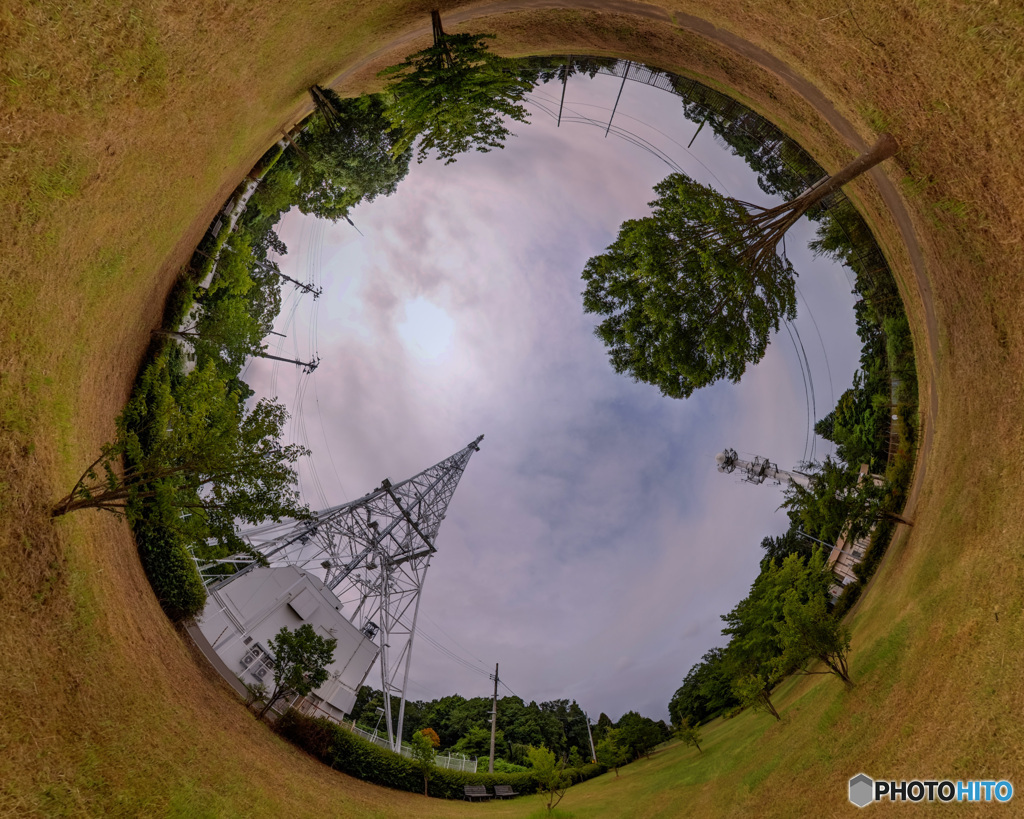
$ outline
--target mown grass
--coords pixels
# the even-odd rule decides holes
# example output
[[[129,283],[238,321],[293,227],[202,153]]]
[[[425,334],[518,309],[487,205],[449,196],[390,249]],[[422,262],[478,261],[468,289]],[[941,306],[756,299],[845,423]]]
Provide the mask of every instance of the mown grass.
[[[305,88],[344,74],[343,92],[377,87],[373,74],[396,54],[359,64],[382,45],[419,27],[426,41],[428,3],[370,0],[224,3],[86,0],[72,4],[9,3],[0,8],[0,215],[6,228],[0,250],[0,653],[0,814],[53,816],[528,815],[543,808],[540,796],[479,807],[380,790],[332,771],[293,749],[251,719],[165,620],[143,576],[124,524],[88,513],[54,524],[47,512],[110,434],[172,283],[226,197],[285,127],[306,112]],[[846,14],[829,2],[737,4],[729,0],[665,0],[667,9],[695,14],[764,48],[816,84],[867,140],[879,125],[893,130],[904,149],[883,171],[901,187],[921,244],[939,323],[933,349],[906,248],[876,189],[865,179],[851,191],[893,264],[913,327],[922,397],[937,386],[940,412],[921,418],[932,439],[912,531],[901,531],[852,617],[854,691],[823,678],[793,679],[778,694],[783,723],[749,713],[708,727],[704,755],[681,745],[572,789],[559,809],[574,816],[838,815],[846,812],[845,781],[858,770],[891,778],[926,776],[1012,778],[1024,761],[1024,728],[1016,716],[1024,690],[1024,551],[1020,537],[1024,511],[1024,386],[1022,236],[1024,232],[1024,162],[1017,135],[1024,98],[1024,10],[1013,4],[899,1],[859,5]],[[443,4],[451,29],[486,28],[499,33],[498,48],[509,54],[575,52],[633,57],[734,90],[834,169],[853,150],[777,77],[665,21],[588,10],[525,10],[466,25],[453,4]]]

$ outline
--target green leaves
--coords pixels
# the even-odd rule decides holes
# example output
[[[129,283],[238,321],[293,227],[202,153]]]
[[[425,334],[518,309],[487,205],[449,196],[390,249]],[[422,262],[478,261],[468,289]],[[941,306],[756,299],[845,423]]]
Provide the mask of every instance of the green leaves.
[[[449,165],[458,155],[471,149],[482,152],[501,147],[511,132],[504,123],[505,118],[525,123],[529,117],[521,101],[533,85],[530,74],[510,61],[493,54],[487,49],[486,41],[494,35],[455,34],[443,36],[432,46],[410,56],[402,63],[385,69],[380,75],[388,78],[387,92],[394,99],[385,114],[401,135],[392,149],[392,155],[398,155],[412,148],[414,142],[419,139],[417,161],[422,162],[432,150]]]
[[[268,641],[268,648],[274,659],[274,690],[260,714],[261,718],[279,698],[291,692],[304,696],[325,683],[329,677],[327,666],[331,663],[337,643],[336,638],[325,638],[316,633],[312,625],[307,623],[294,630],[282,627],[275,638]]]
[[[743,206],[682,174],[672,174],[657,185],[652,216],[623,223],[616,241],[601,255],[590,258],[584,270],[583,310],[606,317],[594,330],[607,346],[613,369],[658,387],[665,396],[681,398],[720,379],[739,381],[748,363],[757,363],[763,357],[771,331],[777,331],[781,320],[795,317],[795,272],[789,262],[772,253],[753,256],[760,229]]]
[[[407,173],[412,151],[399,145],[402,133],[387,117],[385,99],[379,95],[366,95],[356,98],[342,98],[329,89],[321,90],[329,98],[336,116],[329,123],[322,117],[316,117],[298,139],[306,158],[290,157],[299,172],[291,199],[303,213],[334,221],[346,216],[350,209],[359,202],[373,200],[379,195],[390,195]]]

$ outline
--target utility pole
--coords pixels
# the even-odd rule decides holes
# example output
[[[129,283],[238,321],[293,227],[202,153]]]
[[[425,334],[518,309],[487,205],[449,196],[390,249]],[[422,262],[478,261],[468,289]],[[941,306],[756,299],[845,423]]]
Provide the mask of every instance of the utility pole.
[[[604,137],[607,137],[611,127],[613,119],[617,109],[621,96],[623,90],[630,70],[632,66],[632,62],[628,61],[623,77],[622,83],[619,90],[609,121]]]
[[[589,717],[584,711],[584,715],[588,730],[588,735],[590,743],[592,754],[592,763],[597,764],[596,751],[594,745],[590,722],[589,721]]]
[[[494,773],[494,767],[496,730],[496,722],[497,712],[496,708],[499,677],[498,674],[498,663],[496,663],[495,674],[491,677],[494,681],[494,693],[492,705],[490,751],[488,773]]]
[[[274,360],[294,364],[303,368],[305,373],[312,373],[318,366],[320,362],[319,356],[308,362],[304,362],[299,360],[280,357],[260,351],[252,351],[251,356]],[[151,332],[152,336],[172,338],[194,345],[196,341],[202,338],[200,334],[195,332],[175,331],[156,330]]]
[[[318,299],[322,292],[322,288],[317,288],[310,284],[301,282],[281,272],[277,265],[263,262],[256,261],[255,265],[266,272],[277,276],[282,279],[291,283],[299,289],[306,293],[313,295],[314,300]]]
[[[563,78],[563,85],[559,110],[556,127],[560,127],[560,123],[562,116],[562,109],[563,111],[565,93],[569,74],[572,57],[572,55],[568,56],[564,69]]]

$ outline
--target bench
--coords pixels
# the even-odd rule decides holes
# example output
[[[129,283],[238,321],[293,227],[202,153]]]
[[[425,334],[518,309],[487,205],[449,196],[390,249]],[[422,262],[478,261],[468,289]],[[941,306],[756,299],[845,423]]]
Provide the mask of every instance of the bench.
[[[510,785],[506,785],[496,784],[494,787],[494,793],[495,797],[500,799],[513,798],[519,795],[518,792],[514,791]]]
[[[487,790],[485,786],[479,785],[464,785],[464,798],[470,802],[479,800],[486,801],[491,800],[491,795]]]

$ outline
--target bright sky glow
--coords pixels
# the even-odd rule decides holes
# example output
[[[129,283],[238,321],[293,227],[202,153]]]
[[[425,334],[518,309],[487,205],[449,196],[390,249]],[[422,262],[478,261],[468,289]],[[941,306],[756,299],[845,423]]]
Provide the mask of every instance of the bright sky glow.
[[[289,336],[270,352],[307,359],[316,350],[321,367],[305,380],[290,366],[255,360],[245,376],[259,394],[279,395],[294,412],[289,434],[315,452],[301,470],[303,496],[315,509],[330,506],[414,474],[486,434],[457,491],[440,535],[421,605],[422,630],[465,661],[456,663],[424,639],[416,643],[409,696],[487,695],[496,660],[509,687],[527,701],[574,697],[595,719],[602,710],[615,720],[628,709],[667,719],[667,702],[692,664],[722,640],[720,617],[745,595],[757,571],[762,537],[786,529],[777,488],[749,486],[715,471],[714,454],[727,445],[792,467],[811,452],[808,421],[824,416],[851,381],[858,357],[848,273],[806,251],[813,230],[802,224],[787,236],[787,251],[800,275],[799,340],[783,331],[739,385],[720,383],[684,401],[665,400],[656,389],[614,374],[582,308],[580,270],[612,241],[622,220],[646,215],[653,185],[670,172],[661,158],[600,128],[569,122],[559,127],[535,104],[531,126],[518,125],[505,150],[463,156],[451,167],[432,161],[414,167],[395,195],[357,208],[352,217],[362,236],[345,223],[327,225],[291,212],[282,222],[281,234],[290,249],[281,266],[293,277],[323,284],[320,301],[289,296],[276,330]],[[749,202],[768,203],[745,164],[720,148],[707,127],[686,152],[697,126],[683,119],[678,98],[645,86],[627,83],[614,121],[651,142],[696,178]],[[605,121],[619,91],[619,79],[573,77],[567,89],[567,109]],[[812,368],[814,407],[794,351],[802,343]],[[539,88],[536,102],[557,107],[560,86]],[[815,441],[815,456],[825,455],[825,441]]]
[[[443,309],[423,298],[416,298],[406,302],[404,306],[405,318],[397,326],[398,334],[411,354],[416,358],[427,361],[437,361],[450,348],[455,329],[455,323]]]

